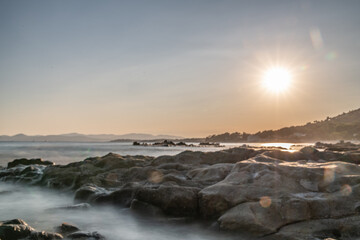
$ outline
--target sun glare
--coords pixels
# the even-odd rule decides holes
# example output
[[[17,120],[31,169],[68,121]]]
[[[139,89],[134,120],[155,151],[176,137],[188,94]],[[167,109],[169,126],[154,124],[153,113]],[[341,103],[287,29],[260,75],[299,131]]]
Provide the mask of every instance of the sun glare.
[[[292,78],[292,76],[289,70],[283,67],[274,67],[269,69],[264,73],[263,78],[263,84],[266,89],[270,91],[275,93],[279,93],[283,92],[289,88]]]

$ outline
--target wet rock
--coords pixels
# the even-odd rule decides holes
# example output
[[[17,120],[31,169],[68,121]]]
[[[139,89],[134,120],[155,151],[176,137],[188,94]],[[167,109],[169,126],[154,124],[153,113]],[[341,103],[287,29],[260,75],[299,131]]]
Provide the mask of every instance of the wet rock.
[[[39,232],[30,226],[24,221],[20,219],[15,219],[11,220],[0,222],[0,239],[7,240],[16,240],[20,239],[29,240],[50,240],[63,239],[63,235],[56,233],[51,233],[43,231]]]
[[[13,220],[9,220],[1,222],[0,223],[2,225],[9,224],[13,224],[17,225],[15,224],[24,225],[28,225],[24,220],[20,219],[11,219]]]
[[[198,213],[198,195],[197,195],[200,190],[199,188],[175,186],[166,186],[162,185],[157,188],[143,188],[139,189],[136,193],[136,199],[149,203],[162,209],[165,213],[176,216],[196,216]]]
[[[102,157],[88,158],[81,162],[71,163],[64,166],[54,166],[45,169],[40,183],[53,188],[62,189],[69,189],[76,190],[86,184],[94,184],[100,187],[112,187],[121,186],[121,182],[118,181],[116,171],[121,174],[123,172],[133,167],[143,167],[154,157],[138,156],[123,156],[111,153],[110,153]]]
[[[348,240],[359,239],[360,233],[359,225],[360,223],[360,216],[353,216],[336,219],[319,219],[307,221],[296,223],[282,227],[278,232],[265,239],[278,240],[292,240],[315,239],[335,239]]]
[[[80,231],[80,229],[74,225],[67,223],[62,223],[61,225],[55,228],[55,231],[64,235],[67,235],[75,232]]]
[[[23,165],[18,165],[16,166],[11,168],[5,169],[0,170],[0,177],[2,181],[8,181],[26,183],[34,183],[38,182],[41,178],[44,170],[46,166],[42,165],[29,165],[31,166]]]
[[[351,142],[340,141],[337,143],[333,144],[329,143],[325,143],[317,142],[315,145],[316,148],[325,149],[329,151],[344,152],[354,151],[358,151],[360,148],[360,144],[355,144]]]
[[[88,232],[80,231],[68,235],[67,238],[73,240],[105,240],[106,238],[97,232]]]
[[[57,233],[51,233],[43,231],[39,232],[33,232],[24,240],[50,240],[63,239],[63,236],[61,234]]]
[[[274,233],[280,228],[289,224],[312,219],[327,218],[339,218],[357,214],[356,208],[359,204],[358,195],[360,191],[360,166],[341,162],[321,163],[309,163],[287,162],[259,156],[248,160],[237,163],[228,176],[221,182],[200,191],[200,211],[203,216],[221,216],[218,220],[222,229],[237,230],[246,230],[260,235]]]
[[[122,207],[130,207],[131,201],[135,198],[135,194],[137,190],[136,188],[131,188],[125,187],[123,188],[115,191],[108,194],[101,195],[94,199],[94,203],[99,204],[111,204]]]
[[[317,154],[319,151],[315,148],[311,146],[307,146],[303,148],[299,151],[304,154],[306,155],[304,156],[311,156]]]
[[[220,163],[222,164],[216,164],[201,168],[198,168],[191,170],[187,173],[187,177],[193,180],[208,182],[214,183],[218,182],[222,180],[228,175],[232,168],[233,168],[234,164],[224,163],[226,164]]]
[[[36,230],[31,227],[27,224],[27,223],[20,219],[15,219],[7,221],[1,222],[0,223],[0,239],[12,239],[16,240],[18,239],[25,238],[30,235],[32,231]]]
[[[103,195],[109,192],[103,188],[97,186],[93,184],[88,184],[90,185],[85,185],[78,189],[75,193],[74,200],[76,203],[87,202],[91,202],[97,197],[101,195]]]
[[[44,166],[54,165],[54,163],[50,161],[45,161],[41,159],[29,159],[23,158],[21,159],[16,159],[11,162],[9,162],[7,168],[11,168],[16,166],[19,165],[32,165],[36,164],[39,165],[46,165]]]
[[[264,235],[277,232],[280,227],[285,225],[290,222],[296,222],[308,219],[310,218],[310,212],[306,202],[298,199],[281,199],[284,201],[267,197],[257,202],[249,202],[241,204],[229,210],[219,218],[220,228],[230,230],[245,231],[254,233],[261,236]]]
[[[147,216],[156,217],[164,216],[164,214],[162,210],[160,208],[145,202],[140,201],[136,199],[135,199],[131,202],[130,209],[139,214]]]

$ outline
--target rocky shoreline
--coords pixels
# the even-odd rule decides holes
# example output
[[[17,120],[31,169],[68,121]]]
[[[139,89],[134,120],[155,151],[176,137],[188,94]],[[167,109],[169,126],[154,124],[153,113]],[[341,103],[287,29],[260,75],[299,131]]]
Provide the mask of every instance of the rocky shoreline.
[[[145,156],[122,156],[110,153],[102,157],[96,157],[64,165],[58,165],[39,159],[20,159],[10,162],[7,167],[0,170],[0,180],[41,186],[73,192],[75,206],[100,205],[109,204],[130,209],[152,217],[170,216],[193,219],[197,221],[206,220],[215,224],[217,229],[235,232],[245,232],[264,239],[352,239],[360,237],[360,155],[359,144],[339,151],[338,146],[314,145],[322,149],[306,147],[296,152],[241,147],[214,152],[198,152],[186,151],[174,156],[149,157]],[[0,239],[8,239],[3,235],[9,229],[6,222],[0,223]],[[27,239],[60,239],[54,237],[34,237],[30,234]],[[89,236],[81,239],[95,239]]]
[[[148,146],[157,147],[174,147],[178,146],[183,147],[216,147],[220,148],[225,147],[219,143],[213,142],[201,142],[198,144],[188,144],[182,141],[178,142],[176,142],[168,140],[163,140],[165,141],[151,143],[145,142],[134,141],[133,144],[133,146],[141,146],[150,147]]]

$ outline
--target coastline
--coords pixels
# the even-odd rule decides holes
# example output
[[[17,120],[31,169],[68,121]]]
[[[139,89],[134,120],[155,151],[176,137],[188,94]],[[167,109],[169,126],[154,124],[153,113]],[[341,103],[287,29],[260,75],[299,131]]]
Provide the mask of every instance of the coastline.
[[[321,221],[332,221],[335,229],[338,224],[345,224],[349,216],[356,224],[360,219],[357,215],[357,200],[360,195],[360,186],[355,179],[360,179],[360,151],[332,151],[325,149],[321,151],[309,146],[295,152],[289,152],[276,149],[256,149],[241,147],[212,152],[186,151],[174,156],[122,156],[110,153],[102,157],[95,157],[63,165],[50,165],[39,160],[19,160],[0,170],[0,181],[43,186],[61,191],[72,192],[74,196],[74,204],[89,204],[93,206],[114,206],[127,209],[153,217],[167,216],[195,221],[206,220],[218,229],[233,232],[241,232],[264,238],[295,239],[316,235],[322,225]],[[316,221],[320,223],[314,225],[312,232],[306,232],[302,226]],[[329,209],[315,210],[318,204],[327,206],[331,202]],[[289,238],[294,231],[300,231],[300,235]]]

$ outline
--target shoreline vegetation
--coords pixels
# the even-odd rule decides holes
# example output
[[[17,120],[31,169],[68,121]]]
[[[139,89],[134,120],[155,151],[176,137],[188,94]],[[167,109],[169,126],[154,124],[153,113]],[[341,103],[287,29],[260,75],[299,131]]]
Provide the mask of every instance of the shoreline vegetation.
[[[334,117],[328,117],[321,121],[308,122],[307,124],[299,126],[294,126],[282,128],[278,130],[270,130],[260,131],[254,134],[234,132],[236,133],[227,133],[209,136],[203,140],[207,142],[243,142],[291,142],[298,143],[324,141],[335,141],[342,139],[349,141],[360,141],[360,108]]]
[[[278,149],[239,147],[213,152],[185,151],[174,156],[149,157],[140,155],[134,156],[126,156],[110,153],[102,157],[91,157],[79,162],[75,162],[65,165],[59,165],[39,159],[16,159],[0,170],[0,181],[28,185],[33,185],[74,193],[74,204],[68,208],[82,210],[97,206],[110,205],[128,209],[155,219],[169,216],[175,218],[197,221],[207,221],[214,231],[232,232],[235,236],[240,232],[264,239],[292,240],[333,238],[346,240],[360,237],[359,227],[360,219],[359,211],[360,205],[360,145],[342,141],[335,144],[317,143],[313,146],[307,146],[295,152],[282,151]],[[98,232],[50,233],[37,231],[21,220],[0,221],[0,239],[63,239],[77,239],[80,233],[84,239],[106,239],[101,234],[101,228]]]

